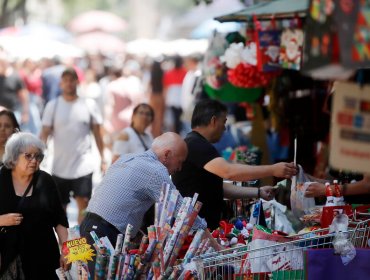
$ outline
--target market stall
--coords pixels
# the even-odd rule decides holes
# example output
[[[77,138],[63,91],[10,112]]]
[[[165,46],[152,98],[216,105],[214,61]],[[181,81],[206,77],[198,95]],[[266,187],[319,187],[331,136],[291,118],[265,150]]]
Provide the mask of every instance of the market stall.
[[[224,244],[233,248],[216,254],[205,254],[194,260],[194,267],[200,268],[192,274],[201,279],[337,279],[352,277],[354,269],[361,279],[370,272],[363,268],[362,258],[368,258],[369,238],[369,205],[360,206],[351,203],[353,197],[345,196],[348,182],[356,178],[356,173],[368,174],[369,126],[367,86],[360,85],[368,82],[365,69],[370,66],[367,54],[369,42],[368,31],[369,22],[366,17],[370,7],[366,0],[346,5],[339,1],[299,1],[277,0],[255,5],[238,12],[216,18],[220,22],[231,21],[246,22],[246,28],[238,34],[215,35],[210,45],[210,51],[205,61],[205,91],[210,97],[227,102],[246,102],[256,107],[262,104],[260,96],[269,96],[269,108],[272,114],[274,129],[283,132],[287,127],[290,131],[289,135],[290,158],[295,158],[304,168],[291,184],[280,182],[275,188],[289,192],[289,210],[279,204],[272,207],[266,202],[256,201],[246,205],[233,206],[239,210],[249,208],[249,212],[220,223],[220,233],[213,235]],[[320,139],[327,141],[330,129],[330,142],[330,166],[342,171],[329,173],[330,177],[320,177],[330,185],[326,187],[326,202],[306,197],[306,190],[319,179],[306,174],[314,174],[324,157],[315,158],[314,144]],[[246,245],[238,247],[241,234],[246,230],[248,234],[243,234]],[[293,139],[298,139],[298,154],[294,146]],[[333,96],[334,101],[331,108],[328,99]],[[331,267],[323,266],[322,263],[331,263]],[[278,108],[284,101],[286,106]],[[362,198],[362,204],[369,202]],[[260,91],[256,97],[256,90]]]
[[[130,243],[130,225],[124,235],[118,237],[115,247],[104,237],[99,239],[92,233],[97,252],[94,279],[340,279],[346,278],[366,279],[370,273],[369,266],[363,262],[369,259],[370,233],[369,205],[352,204],[347,194],[352,187],[350,181],[355,177],[324,177],[322,181],[312,176],[318,163],[314,147],[318,140],[327,139],[331,119],[334,124],[331,134],[331,165],[352,172],[367,173],[369,164],[370,132],[368,86],[358,86],[352,76],[366,80],[357,73],[370,66],[367,50],[370,41],[367,30],[370,25],[366,17],[370,7],[365,1],[358,1],[354,6],[332,5],[339,1],[276,0],[256,5],[239,12],[217,18],[221,21],[246,21],[245,28],[239,32],[216,34],[211,41],[203,63],[203,79],[199,85],[202,93],[226,103],[242,103],[252,124],[251,141],[246,145],[224,150],[222,156],[227,160],[245,164],[263,164],[288,158],[299,166],[299,174],[291,179],[271,183],[279,194],[275,200],[267,201],[260,198],[246,201],[236,200],[231,203],[232,210],[210,235],[203,229],[191,230],[201,205],[196,195],[176,207],[178,191],[170,191],[164,186],[160,200],[156,205],[155,224],[148,228],[148,233],[136,244]],[[66,244],[67,259],[73,263],[80,280],[88,278],[86,262],[93,261],[92,251],[77,235]],[[307,190],[313,186],[324,193],[324,201],[307,196]],[[235,182],[235,187],[258,186],[259,182]],[[270,111],[269,125],[266,129],[263,116],[263,107]],[[354,33],[345,41],[342,33],[345,25]],[[327,103],[335,81],[333,109]],[[69,277],[62,271],[58,271],[61,280]]]

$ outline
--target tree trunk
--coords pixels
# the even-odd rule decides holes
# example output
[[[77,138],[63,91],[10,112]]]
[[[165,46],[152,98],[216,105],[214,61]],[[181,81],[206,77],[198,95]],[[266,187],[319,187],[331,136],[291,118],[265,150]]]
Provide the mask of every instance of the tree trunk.
[[[14,7],[10,9],[8,6],[9,2],[8,0],[3,0],[1,8],[0,23],[0,28],[8,26],[14,25],[16,19],[18,18],[22,18],[24,23],[27,19],[26,3],[26,0],[19,0]]]

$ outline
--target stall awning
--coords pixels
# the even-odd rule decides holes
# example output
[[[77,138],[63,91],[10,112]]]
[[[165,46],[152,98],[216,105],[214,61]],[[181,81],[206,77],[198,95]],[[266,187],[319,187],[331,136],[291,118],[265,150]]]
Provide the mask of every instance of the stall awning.
[[[273,16],[276,18],[291,18],[296,16],[303,17],[305,16],[309,5],[309,0],[274,0],[276,1],[265,2],[259,3],[255,5],[251,6],[240,11],[214,18],[220,22],[235,21],[251,21],[254,15],[256,15],[258,19],[262,20],[265,19],[269,19]]]

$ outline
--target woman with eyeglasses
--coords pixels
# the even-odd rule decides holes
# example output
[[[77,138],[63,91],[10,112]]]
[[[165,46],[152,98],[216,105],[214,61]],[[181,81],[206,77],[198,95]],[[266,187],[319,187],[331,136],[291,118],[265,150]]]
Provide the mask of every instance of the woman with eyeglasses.
[[[153,141],[153,138],[150,132],[145,131],[152,123],[154,119],[154,113],[153,109],[150,105],[145,103],[141,103],[134,108],[131,122],[131,126],[126,128],[122,130],[115,141],[114,141],[112,153],[112,163],[118,159],[120,155],[130,153],[138,153],[143,152],[149,149]]]
[[[5,109],[1,110],[0,111],[0,166],[2,166],[2,158],[4,153],[5,147],[6,142],[11,135],[15,132],[19,131],[20,128],[15,116],[13,112]]]
[[[68,239],[68,223],[66,214],[62,207],[57,189],[51,175],[39,169],[40,164],[43,159],[44,143],[31,133],[20,132],[12,135],[7,141],[3,158],[4,165],[0,171],[0,252],[1,256],[0,273],[0,279],[8,279],[9,275],[22,271],[24,278],[19,275],[13,279],[58,279],[54,270],[61,266],[67,269],[68,267],[63,256],[61,256],[57,240],[54,231],[56,232],[60,245]]]

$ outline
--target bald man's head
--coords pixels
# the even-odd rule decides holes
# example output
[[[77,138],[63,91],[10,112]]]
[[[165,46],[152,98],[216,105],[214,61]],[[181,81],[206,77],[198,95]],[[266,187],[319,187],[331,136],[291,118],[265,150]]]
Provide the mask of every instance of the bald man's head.
[[[187,156],[187,146],[183,139],[177,134],[172,132],[167,132],[155,138],[152,145],[152,149],[156,154],[163,165],[165,165],[169,172],[170,175],[177,171],[181,170],[182,164],[185,160]]]

